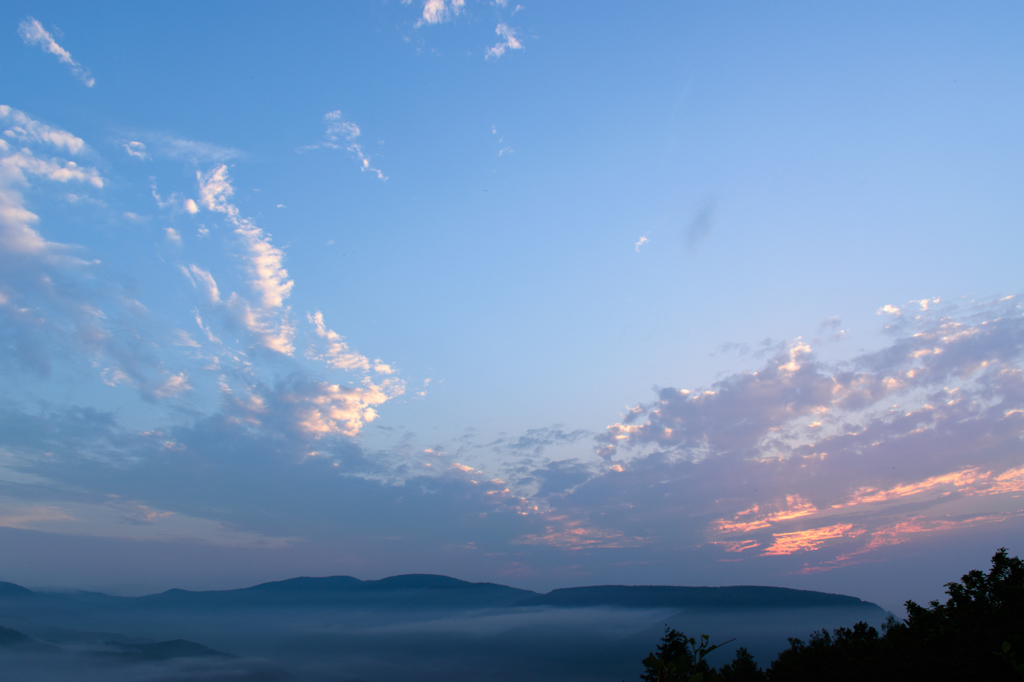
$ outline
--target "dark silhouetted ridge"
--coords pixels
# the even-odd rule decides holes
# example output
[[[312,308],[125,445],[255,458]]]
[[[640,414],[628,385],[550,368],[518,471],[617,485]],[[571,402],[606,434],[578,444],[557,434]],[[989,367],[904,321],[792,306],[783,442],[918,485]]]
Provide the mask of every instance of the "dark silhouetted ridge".
[[[303,577],[264,583],[242,589],[213,591],[192,591],[176,589],[142,597],[115,597],[94,593],[36,593],[11,583],[0,583],[0,600],[9,599],[12,604],[27,597],[55,608],[61,602],[74,602],[94,608],[133,609],[141,607],[213,609],[246,608],[324,608],[454,610],[531,606],[578,607],[607,606],[627,608],[740,609],[849,608],[876,611],[883,617],[885,613],[880,607],[852,596],[768,586],[692,587],[674,586],[630,586],[612,585],[557,589],[544,594],[488,582],[471,582],[442,575],[426,574],[406,574],[375,580],[362,580],[349,576]]]
[[[26,635],[16,630],[3,627],[0,627],[0,646],[6,646],[31,642],[32,640]]]
[[[242,590],[250,592],[297,592],[323,590],[335,591],[357,589],[363,582],[351,576],[332,576],[330,577],[302,577],[259,584]]]
[[[235,590],[198,592],[174,589],[158,594],[137,598],[137,603],[169,607],[186,606],[198,608],[305,606],[321,607],[442,609],[489,608],[506,606],[536,595],[536,593],[493,583],[475,583],[440,575],[411,574],[364,581],[349,576],[303,577],[266,583]]]
[[[376,580],[360,580],[351,576],[311,577],[302,577],[260,584],[240,591],[257,592],[295,592],[318,591],[374,591],[440,589],[499,589],[510,590],[517,589],[493,583],[475,583],[441,575],[429,574],[404,574]],[[519,590],[531,594],[535,594],[526,590]]]
[[[529,591],[492,583],[474,583],[442,575],[426,574],[407,574],[384,578],[379,580],[362,581],[361,589],[372,590],[442,589],[490,589],[513,590],[535,594]]]
[[[0,597],[25,596],[29,596],[35,594],[34,592],[18,585],[13,583],[0,581]]]
[[[517,606],[549,605],[564,607],[612,606],[631,608],[764,609],[827,607],[834,608],[873,607],[884,613],[881,607],[851,596],[777,587],[752,586],[706,587],[644,586],[595,586],[559,589],[518,602]]]
[[[404,574],[381,579],[363,582],[363,589],[461,589],[492,585],[494,583],[474,583],[442,575],[428,574]]]

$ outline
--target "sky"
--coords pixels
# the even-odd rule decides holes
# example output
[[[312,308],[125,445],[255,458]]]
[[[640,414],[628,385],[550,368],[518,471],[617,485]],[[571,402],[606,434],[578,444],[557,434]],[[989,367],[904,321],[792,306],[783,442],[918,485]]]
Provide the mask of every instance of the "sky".
[[[905,599],[927,600],[1003,546],[1020,553],[1024,518],[1024,320],[1019,260],[1024,248],[1023,9],[1018,3],[613,3],[446,0],[334,3],[102,4],[14,1],[0,8],[0,552],[0,579],[32,586],[90,588],[131,595],[175,587],[217,590],[302,575],[436,573],[539,590],[587,584],[767,584],[854,594],[896,611]]]

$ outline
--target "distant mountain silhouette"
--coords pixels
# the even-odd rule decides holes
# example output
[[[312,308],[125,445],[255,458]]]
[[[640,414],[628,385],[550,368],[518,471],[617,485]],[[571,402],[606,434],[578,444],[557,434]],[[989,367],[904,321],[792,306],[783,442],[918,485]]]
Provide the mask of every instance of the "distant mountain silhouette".
[[[0,627],[0,647],[26,643],[33,641],[26,635],[16,630],[3,627]]]
[[[595,586],[557,589],[549,593],[528,598],[515,605],[520,606],[546,605],[564,607],[612,606],[631,608],[661,608],[666,607],[704,609],[766,609],[827,607],[832,608],[875,607],[884,615],[881,607],[851,596],[777,587],[756,586],[705,587],[648,586]]]
[[[35,640],[23,633],[13,629],[0,626],[0,651],[7,650],[16,650],[20,652],[32,652],[46,654],[54,652],[59,652],[59,647],[46,643]],[[6,678],[0,674],[0,677]]]
[[[296,592],[316,590],[346,590],[358,588],[364,581],[348,576],[332,576],[330,577],[299,577],[290,579],[259,584],[248,588],[244,588],[236,591],[261,592]]]
[[[364,581],[348,576],[337,576],[317,578],[309,577],[302,577],[260,584],[231,592],[260,592],[355,591],[424,590],[438,590],[493,589],[512,590],[525,594],[537,594],[527,590],[522,590],[492,583],[474,583],[442,575],[426,574],[406,574],[381,579]]]
[[[0,598],[15,596],[29,596],[34,594],[32,591],[13,583],[0,581]]]
[[[462,609],[503,607],[533,596],[537,593],[492,583],[474,583],[440,575],[411,574],[365,581],[348,576],[304,577],[261,584],[247,588],[221,591],[190,591],[174,589],[161,593],[133,599],[138,605],[203,608],[274,606],[431,609]]]
[[[848,608],[877,610],[883,618],[886,612],[876,605],[851,596],[768,586],[692,587],[676,586],[631,586],[611,585],[556,589],[544,594],[493,583],[474,583],[442,575],[406,574],[375,580],[360,580],[351,576],[301,577],[232,590],[208,591],[171,590],[141,597],[116,597],[93,592],[52,593],[31,591],[12,583],[0,583],[0,603],[46,606],[53,609],[71,603],[86,607],[121,610],[182,607],[204,609],[272,607],[459,610],[489,608],[547,606],[567,608],[606,606],[629,608],[734,609]]]

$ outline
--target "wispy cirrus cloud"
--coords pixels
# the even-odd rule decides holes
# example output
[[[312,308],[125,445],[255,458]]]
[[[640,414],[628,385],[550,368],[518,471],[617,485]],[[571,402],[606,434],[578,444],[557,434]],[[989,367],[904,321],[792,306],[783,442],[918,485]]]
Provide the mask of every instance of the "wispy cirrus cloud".
[[[28,17],[19,24],[18,32],[25,43],[39,45],[43,51],[55,55],[60,62],[68,65],[72,73],[87,87],[94,87],[95,79],[90,75],[89,70],[73,59],[70,53],[56,42],[53,37],[42,25],[39,21],[31,17]]]
[[[221,373],[219,382],[226,411],[232,418],[260,429],[285,429],[293,436],[316,440],[338,436],[353,437],[377,417],[377,407],[405,393],[405,384],[385,362],[373,361],[349,348],[341,336],[326,326],[322,312],[307,316],[315,336],[325,347],[319,350],[312,345],[304,357],[318,363],[322,369],[363,373],[357,385],[351,387],[321,376],[315,370],[295,368],[289,379],[266,383],[258,378],[258,371],[239,349],[217,348],[214,363],[207,368]],[[284,264],[284,254],[252,219],[243,216],[232,200],[235,191],[225,165],[198,174],[200,204],[204,209],[223,215],[234,228],[234,235],[243,249],[243,264],[255,300],[232,291],[225,299],[213,273],[193,263],[180,269],[194,287],[205,292],[206,304],[251,334],[259,346],[289,358],[293,357],[298,329],[287,302],[295,285]],[[219,340],[197,313],[196,323],[211,342],[219,346]],[[386,377],[376,381],[366,375],[372,370]]]
[[[143,142],[137,141],[125,141],[122,146],[128,155],[141,160],[145,160],[150,158],[146,151],[146,146]]]
[[[186,277],[195,288],[200,285],[205,292],[211,304],[217,304],[221,302],[220,292],[217,283],[210,272],[201,268],[195,264],[192,264],[187,267],[183,266],[180,268]]]
[[[179,391],[169,391],[168,379],[179,371],[166,368],[148,338],[138,332],[147,315],[147,309],[102,269],[100,261],[89,256],[87,250],[79,245],[50,241],[43,235],[40,216],[31,210],[21,190],[30,188],[33,197],[46,196],[53,186],[74,185],[97,192],[107,185],[97,168],[50,155],[55,151],[80,156],[88,151],[84,141],[69,132],[37,121],[24,113],[2,105],[0,121],[9,125],[0,140],[0,320],[0,346],[4,351],[0,369],[22,371],[43,379],[50,376],[54,361],[95,366],[99,379],[111,386],[124,385],[135,387],[146,401],[170,398]],[[86,203],[105,208],[105,203],[85,194],[65,195],[75,205]],[[6,140],[18,141],[17,148]]]
[[[4,130],[4,136],[9,140],[14,140],[24,143],[46,143],[58,149],[62,149],[73,155],[78,154],[86,148],[85,142],[80,138],[64,130],[58,129],[31,118],[26,114],[7,105],[0,105],[0,117],[5,123],[10,122],[10,127]]]
[[[358,140],[362,133],[358,125],[342,118],[340,110],[335,110],[324,115],[324,119],[327,125],[325,136],[321,142],[299,148],[300,152],[321,148],[338,149],[344,148],[358,159],[360,171],[368,171],[374,174],[382,181],[387,181],[387,176],[379,169],[371,166],[371,159],[364,151]]]
[[[318,311],[313,315],[306,314],[308,321],[315,326],[317,335],[326,341],[327,347],[324,353],[320,354],[311,348],[309,357],[323,361],[329,366],[337,369],[369,371],[370,367],[369,359],[358,353],[351,351],[341,336],[332,330],[327,328],[324,322],[322,313]]]
[[[150,186],[152,195],[158,207],[162,209],[170,209],[177,212],[184,212],[194,216],[199,210],[197,203],[192,198],[187,198],[174,191],[170,196],[163,198],[158,191],[155,179],[151,178]]]
[[[267,234],[250,219],[242,216],[237,207],[230,200],[234,193],[226,165],[219,165],[205,173],[197,172],[200,203],[207,210],[223,214],[234,227],[235,234],[245,249],[249,284],[259,298],[255,303],[233,292],[226,303],[244,327],[258,338],[263,346],[284,355],[291,355],[294,350],[295,327],[290,315],[290,308],[284,305],[294,285],[283,263],[283,252],[273,245],[271,236]]]
[[[506,50],[519,50],[523,49],[523,45],[516,36],[516,30],[503,23],[499,23],[494,31],[500,38],[499,42],[485,51],[485,59],[499,58],[505,54]]]
[[[126,153],[137,159],[161,158],[187,161],[194,164],[222,163],[244,157],[245,153],[241,150],[201,141],[193,140],[166,133],[156,132],[136,132],[130,134],[134,139],[125,139],[121,144]]]

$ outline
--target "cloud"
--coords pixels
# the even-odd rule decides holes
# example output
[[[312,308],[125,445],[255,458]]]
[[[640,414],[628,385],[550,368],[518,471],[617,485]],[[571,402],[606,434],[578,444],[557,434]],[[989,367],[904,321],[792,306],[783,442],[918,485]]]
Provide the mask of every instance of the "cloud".
[[[394,375],[390,366],[378,360],[373,363],[366,357],[349,349],[342,336],[327,327],[321,311],[307,316],[315,334],[325,345],[321,350],[311,345],[304,357],[322,364],[323,369],[365,373],[372,369],[388,378],[376,382],[364,376],[357,386],[346,386],[319,377],[307,369],[294,368],[289,378],[269,388],[258,380],[257,368],[241,353],[224,348],[218,351],[207,369],[221,373],[219,383],[232,419],[263,428],[269,420],[296,436],[317,439],[332,436],[353,436],[377,417],[376,409],[383,403],[405,393],[405,383]],[[295,286],[283,264],[284,254],[252,220],[242,216],[232,201],[235,192],[225,166],[221,165],[198,175],[200,204],[207,210],[223,214],[235,228],[234,232],[243,248],[243,264],[249,276],[249,284],[258,297],[254,302],[234,292],[224,298],[212,274],[194,264],[180,269],[193,286],[204,291],[209,304],[226,317],[230,325],[239,325],[253,335],[260,346],[288,357],[293,357],[297,329],[286,302]],[[197,313],[195,321],[213,343],[221,343]],[[270,418],[267,411],[272,403],[274,417]],[[228,375],[223,374],[226,367],[231,369]]]
[[[155,179],[151,178],[151,193],[159,208],[164,209],[170,209],[174,212],[183,212],[193,216],[198,213],[200,209],[194,200],[190,198],[187,199],[177,192],[172,193],[166,200],[162,198],[158,191]]]
[[[9,253],[56,257],[67,253],[70,247],[48,242],[32,227],[40,218],[25,207],[20,193],[14,188],[28,186],[30,176],[40,176],[59,183],[80,182],[99,188],[104,187],[104,180],[95,168],[79,166],[76,162],[50,158],[39,158],[28,146],[16,150],[0,139],[0,249]],[[46,144],[75,154],[83,150],[85,145],[81,139],[65,131],[42,124],[23,113],[3,104],[0,108],[0,118],[12,121],[15,125],[3,133],[6,137],[24,142]]]
[[[227,400],[220,412],[168,428],[139,432],[124,428],[110,413],[72,408],[25,412],[0,402],[0,478],[4,483],[0,516],[33,530],[77,536],[116,537],[133,540],[194,541],[223,547],[282,547],[313,542],[345,543],[355,547],[390,536],[414,534],[403,545],[420,551],[466,540],[458,519],[489,512],[508,515],[515,526],[520,515],[502,509],[513,498],[501,481],[475,480],[458,469],[431,476],[406,475],[392,478],[393,468],[366,453],[344,433],[369,416],[370,394],[315,383],[284,381],[272,386],[258,386],[261,401],[249,404]],[[337,518],[364,518],[359,524],[338,524]]]
[[[81,379],[81,396],[102,401],[103,391],[136,392],[148,403],[140,420],[166,424],[139,434],[88,407],[44,408],[26,423],[18,406],[0,403],[0,516],[9,524],[40,532],[133,539],[190,540],[228,546],[287,546],[294,534],[251,528],[249,500],[233,500],[221,511],[191,498],[194,474],[216,461],[218,489],[230,489],[230,480],[252,465],[303,477],[297,463],[315,459],[318,476],[348,474],[390,476],[396,469],[362,452],[352,439],[377,418],[381,406],[403,394],[406,386],[392,365],[348,350],[343,338],[322,322],[302,332],[323,346],[314,362],[292,356],[297,332],[287,304],[294,288],[280,247],[234,204],[236,192],[226,166],[219,164],[197,175],[197,200],[152,195],[159,205],[186,212],[211,211],[232,228],[226,236],[235,243],[243,290],[230,294],[231,273],[214,273],[192,262],[177,266],[196,291],[194,310],[151,312],[127,293],[110,265],[100,265],[84,247],[50,241],[23,195],[48,202],[47,186],[59,188],[63,207],[69,184],[100,191],[108,184],[95,168],[53,157],[53,153],[79,154],[88,149],[81,139],[7,108],[0,111],[11,131],[0,138],[0,374],[9,390],[4,399],[31,398],[34,385],[21,380],[24,371],[42,379],[68,372]],[[200,334],[185,333],[176,311],[194,318]],[[175,245],[185,240],[177,228],[159,227]],[[241,436],[249,451],[226,465]],[[362,373],[354,382],[338,381],[338,369]],[[48,464],[58,440],[63,471]],[[27,477],[42,487],[10,487]],[[393,500],[391,488],[378,483],[380,495]],[[167,496],[168,477],[175,479],[173,495]],[[22,496],[29,504],[13,504],[12,497]]]
[[[127,142],[126,151],[133,156],[138,156],[127,149],[127,145],[134,145],[132,150],[144,152],[148,156],[188,161],[195,164],[206,163],[222,163],[245,156],[243,151],[237,149],[204,142],[187,139],[164,133],[140,133],[136,136],[143,138],[146,142]]]
[[[808,555],[801,570],[830,570],[863,560],[878,549],[910,540],[914,536],[1002,522],[1024,515],[1019,499],[1024,490],[1024,471],[1016,454],[1024,432],[1024,314],[1015,296],[1001,300],[941,306],[933,301],[901,319],[905,325],[884,347],[833,366],[818,360],[809,346],[798,339],[770,357],[758,371],[733,374],[703,389],[660,388],[655,402],[635,407],[596,438],[600,454],[609,459],[621,458],[621,471],[596,474],[569,494],[555,508],[570,520],[602,514],[618,519],[612,526],[629,535],[632,518],[683,541],[667,524],[677,514],[695,514],[704,521],[684,536],[691,546],[709,545],[754,558]],[[656,510],[648,501],[673,488],[690,490],[690,499],[679,498]]]
[[[465,0],[425,0],[421,17],[414,27],[418,27],[424,24],[436,24],[445,22],[457,16],[463,11],[465,4]]]
[[[233,530],[213,521],[153,508],[136,501],[119,499],[115,496],[105,501],[87,502],[56,500],[43,504],[0,503],[0,527],[76,536],[101,537],[168,542],[197,541],[207,544],[230,547],[286,547],[293,543],[293,538],[267,538],[255,533]]]
[[[485,59],[499,58],[505,53],[507,49],[514,50],[518,50],[523,49],[523,45],[516,37],[516,31],[504,23],[499,23],[495,29],[495,33],[500,36],[501,40],[493,46],[487,49],[485,53]]]
[[[635,244],[635,249],[637,253],[639,253],[640,247],[645,244],[649,241],[648,237],[642,235]]]
[[[401,381],[392,379],[386,380],[380,384],[374,384],[369,378],[365,378],[359,387],[349,387],[321,382],[309,385],[304,393],[293,394],[298,427],[306,434],[318,438],[329,435],[341,434],[349,437],[357,435],[364,425],[376,419],[378,415],[375,408],[390,399],[402,394],[404,387]]]
[[[283,265],[283,252],[272,244],[271,237],[262,231],[252,220],[242,217],[237,207],[229,201],[234,193],[225,165],[220,165],[205,173],[197,173],[200,189],[200,203],[208,210],[224,214],[235,227],[234,231],[246,252],[246,268],[250,276],[249,284],[259,296],[259,303],[255,305],[233,292],[227,303],[245,327],[259,338],[264,347],[290,356],[294,350],[293,340],[295,329],[290,319],[290,309],[284,306],[284,301],[289,297],[294,284]]]
[[[221,299],[219,289],[216,282],[210,272],[193,264],[186,268],[182,267],[182,271],[193,285],[202,284],[210,303],[215,304],[220,303]]]
[[[200,344],[193,339],[186,331],[178,329],[174,333],[177,340],[173,342],[175,345],[195,348],[199,348]]]
[[[367,371],[370,367],[370,362],[365,356],[351,351],[342,337],[332,330],[326,328],[321,311],[317,311],[314,315],[307,314],[308,321],[315,326],[317,335],[327,341],[327,350],[320,355],[312,351],[309,357],[322,361],[329,367],[346,370],[358,370]],[[390,368],[384,373],[390,374]],[[377,365],[386,367],[386,365]]]
[[[237,216],[238,212],[236,208],[228,202],[234,191],[227,174],[227,165],[220,165],[205,174],[197,173],[197,177],[199,181],[200,201],[207,210],[220,212],[233,216]]]
[[[97,188],[102,188],[104,183],[103,178],[95,168],[79,166],[75,161],[64,161],[60,159],[42,159],[35,156],[32,151],[27,148],[13,154],[3,156],[0,161],[3,165],[5,175],[24,181],[24,174],[41,175],[58,182],[65,182],[74,181],[85,182]]]
[[[327,113],[324,117],[327,127],[324,140],[319,143],[303,147],[298,151],[306,151],[321,148],[339,149],[344,148],[358,159],[361,172],[369,171],[383,181],[388,179],[381,170],[371,166],[371,161],[369,156],[365,154],[360,144],[356,141],[361,135],[361,131],[357,124],[342,119],[340,109]]]
[[[717,205],[713,200],[707,200],[698,211],[687,227],[684,236],[686,249],[692,253],[696,251],[714,228],[714,222]]]
[[[188,378],[186,372],[182,372],[171,376],[156,390],[155,394],[160,397],[173,397],[180,393],[193,389],[188,382]]]
[[[66,131],[46,125],[7,105],[0,105],[0,118],[14,124],[3,132],[5,137],[23,142],[36,142],[47,143],[59,149],[63,148],[72,154],[77,154],[85,150],[86,146],[82,139]]]
[[[146,152],[146,147],[144,143],[137,141],[128,141],[123,144],[123,147],[128,155],[142,160],[149,158],[148,154]]]
[[[57,56],[60,62],[68,65],[72,73],[85,85],[90,88],[94,86],[95,80],[86,68],[74,60],[69,52],[56,43],[51,34],[45,30],[41,23],[31,17],[28,17],[19,24],[18,32],[25,44],[37,44],[46,52]]]
[[[304,541],[363,542],[359,538],[401,536],[419,552],[472,542],[487,556],[505,555],[527,565],[564,566],[566,553],[587,572],[615,561],[686,563],[709,577],[719,560],[753,566],[747,576],[830,571],[881,556],[890,548],[943,534],[1021,525],[1024,472],[1019,456],[1024,421],[1024,317],[1016,299],[912,310],[905,329],[886,337],[881,347],[829,365],[798,339],[772,352],[756,371],[734,373],[702,389],[663,389],[597,436],[596,446],[613,448],[607,463],[587,454],[592,433],[552,426],[475,444],[469,437],[429,448],[397,446],[393,451],[364,452],[352,438],[377,418],[376,409],[402,388],[365,377],[353,387],[297,371],[264,383],[248,365],[224,369],[226,387],[219,410],[144,434],[125,430],[107,413],[69,409],[36,416],[0,405],[0,452],[12,452],[16,466],[0,455],[0,480],[5,468],[51,481],[50,493],[31,503],[107,529],[93,508],[107,504],[99,499],[74,507],[61,486],[102,490],[132,501],[114,508],[138,533],[186,516],[250,534],[251,540],[301,537]],[[342,342],[317,315],[309,315],[321,342]],[[71,521],[26,520],[27,527],[70,530]],[[192,385],[190,374],[166,372],[163,380]],[[575,449],[577,455],[543,459],[551,449]],[[360,524],[337,524],[334,519],[359,517]],[[507,471],[495,475],[495,456]]]
[[[618,530],[588,526],[583,521],[570,519],[564,516],[553,516],[549,520],[553,522],[545,527],[543,533],[523,535],[512,542],[516,544],[546,545],[574,551],[592,549],[619,549],[637,547],[652,543],[650,538],[628,536]]]
[[[41,123],[9,107],[1,107],[0,116],[15,124],[3,136],[22,143],[16,148],[0,138],[0,372],[26,372],[42,379],[50,377],[55,362],[65,368],[86,365],[98,369],[96,379],[113,386],[124,384],[136,388],[146,400],[155,400],[167,374],[148,335],[147,309],[125,290],[123,285],[81,246],[47,240],[40,228],[40,217],[28,207],[21,191],[28,187],[34,200],[53,201],[53,186],[79,185],[101,191],[107,183],[97,169],[49,155],[52,150],[80,154],[87,149],[84,141],[71,133]],[[73,204],[88,202],[104,208],[104,202],[75,194]],[[22,382],[15,378],[8,385],[20,386]],[[58,195],[71,200],[62,188]]]
[[[251,284],[260,295],[264,308],[280,308],[289,296],[294,284],[282,264],[283,254],[278,248],[273,246],[270,237],[248,220],[237,222],[236,232],[249,252],[250,264]]]
[[[56,507],[38,505],[36,504],[13,509],[8,508],[0,511],[0,527],[20,529],[34,529],[40,524],[67,521],[75,521],[76,519],[65,511]]]
[[[555,445],[571,444],[593,434],[588,431],[580,429],[569,431],[565,431],[560,424],[549,427],[534,429],[528,429],[524,434],[514,438],[510,437],[503,437],[491,442],[488,446],[494,449],[506,449],[517,453],[521,455],[528,452],[538,457],[548,448]]]

